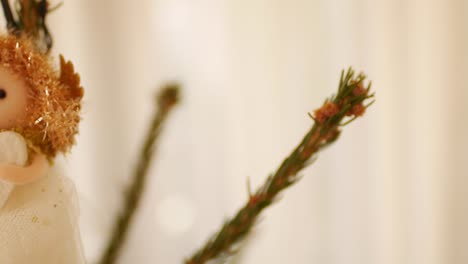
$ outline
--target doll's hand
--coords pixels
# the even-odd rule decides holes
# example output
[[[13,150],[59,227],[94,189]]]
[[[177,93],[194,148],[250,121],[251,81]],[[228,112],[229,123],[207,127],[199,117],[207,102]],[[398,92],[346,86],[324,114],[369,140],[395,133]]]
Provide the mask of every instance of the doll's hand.
[[[30,165],[26,167],[22,167],[14,165],[6,164],[0,164],[0,180],[6,181],[12,183],[16,185],[22,185],[34,182],[40,179],[46,175],[49,168],[49,163],[47,159],[43,154],[39,154],[35,153],[32,161]]]

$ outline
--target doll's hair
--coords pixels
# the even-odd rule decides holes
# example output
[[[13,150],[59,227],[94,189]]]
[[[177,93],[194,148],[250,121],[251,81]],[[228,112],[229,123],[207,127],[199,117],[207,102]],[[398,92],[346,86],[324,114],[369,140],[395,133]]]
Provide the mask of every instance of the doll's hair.
[[[8,35],[0,37],[0,64],[25,82],[28,86],[27,119],[24,127],[15,128],[37,148],[49,158],[53,158],[59,153],[66,153],[75,142],[75,136],[78,132],[78,126],[80,119],[81,100],[84,91],[80,85],[80,76],[75,73],[71,62],[67,62],[60,55],[60,71],[55,69],[48,56],[41,53],[37,50],[32,42],[28,39]]]

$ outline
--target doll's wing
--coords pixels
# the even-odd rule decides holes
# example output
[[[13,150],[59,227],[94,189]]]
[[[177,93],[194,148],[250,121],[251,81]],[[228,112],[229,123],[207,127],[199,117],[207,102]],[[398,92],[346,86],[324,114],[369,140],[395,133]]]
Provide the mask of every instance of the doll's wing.
[[[62,55],[60,55],[60,75],[59,79],[62,84],[64,84],[69,87],[69,95],[71,99],[81,99],[83,95],[83,89],[80,85],[80,76],[74,71],[74,67],[72,62],[70,61],[66,61]]]

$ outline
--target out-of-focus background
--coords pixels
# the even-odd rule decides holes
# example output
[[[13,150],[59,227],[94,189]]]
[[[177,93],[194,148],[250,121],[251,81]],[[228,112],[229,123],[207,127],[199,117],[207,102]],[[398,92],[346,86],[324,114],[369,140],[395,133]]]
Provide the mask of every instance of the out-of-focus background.
[[[272,172],[300,140],[312,123],[306,113],[315,109],[336,89],[341,69],[351,65],[369,75],[377,94],[377,101],[364,118],[346,128],[340,140],[320,155],[318,161],[303,173],[303,180],[285,193],[283,199],[267,212],[237,259],[237,263],[408,264],[468,264],[468,139],[468,84],[468,2],[464,0],[213,0],[66,0],[62,8],[50,15],[49,24],[55,38],[55,54],[62,53],[74,62],[86,89],[83,120],[77,146],[66,160],[69,175],[77,184],[81,206],[81,225],[86,254],[91,262],[97,259],[107,239],[152,112],[155,89],[167,81],[176,80],[183,84],[183,101],[173,114],[164,130],[142,205],[120,263],[180,263],[214,232],[226,217],[233,214],[247,198],[246,179],[250,178],[252,186],[257,186]]]

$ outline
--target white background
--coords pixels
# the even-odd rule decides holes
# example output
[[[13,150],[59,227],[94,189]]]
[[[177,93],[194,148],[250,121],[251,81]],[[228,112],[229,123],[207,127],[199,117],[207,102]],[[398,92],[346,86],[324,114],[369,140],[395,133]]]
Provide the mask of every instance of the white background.
[[[120,263],[180,263],[214,232],[226,217],[232,215],[247,198],[246,179],[250,178],[252,186],[258,186],[294,147],[312,124],[306,113],[314,110],[336,89],[341,69],[351,65],[366,72],[373,81],[378,100],[364,118],[346,128],[338,143],[323,153],[312,167],[303,172],[304,180],[283,194],[283,199],[266,213],[238,259],[238,263],[405,264],[457,264],[468,263],[468,196],[467,141],[468,4],[466,0],[203,0],[66,0],[62,8],[50,15],[49,23],[56,42],[54,54],[62,53],[74,62],[86,89],[83,119],[78,145],[66,162],[80,194],[83,240],[90,263],[97,259],[108,236],[151,114],[156,87],[175,79],[183,84],[183,101],[170,118],[164,130],[142,205]]]

